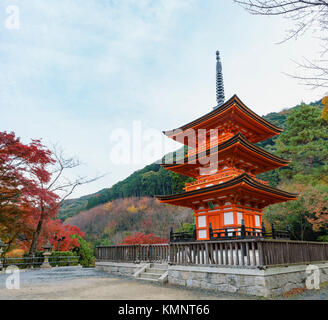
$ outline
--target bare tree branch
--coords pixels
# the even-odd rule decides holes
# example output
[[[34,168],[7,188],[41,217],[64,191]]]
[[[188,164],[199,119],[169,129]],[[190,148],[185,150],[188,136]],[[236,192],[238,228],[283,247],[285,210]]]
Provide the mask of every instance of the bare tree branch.
[[[282,16],[294,22],[294,28],[288,31],[287,37],[279,43],[285,42],[293,38],[297,39],[310,29],[314,30],[320,34],[319,38],[322,42],[323,49],[320,55],[322,59],[328,55],[328,39],[327,35],[328,31],[328,0],[233,0],[254,15]],[[305,63],[297,63],[298,67],[311,74],[310,76],[304,75],[288,75],[294,78],[300,80],[303,85],[309,86],[313,89],[320,88],[328,88],[328,59],[323,59],[312,61],[305,59]]]
[[[52,192],[60,193],[60,198],[59,205],[72,194],[77,187],[83,185],[88,184],[97,180],[105,176],[105,174],[99,175],[95,177],[91,178],[84,177],[78,176],[72,180],[63,175],[69,170],[79,167],[81,163],[78,159],[71,157],[65,157],[63,150],[58,148],[56,144],[53,144],[51,149],[54,157],[56,161],[55,168],[52,172],[54,174],[54,178],[48,183],[47,189]]]
[[[41,187],[45,189],[58,195],[59,199],[54,208],[50,208],[50,210],[54,209],[58,209],[63,202],[74,192],[77,187],[93,182],[103,177],[104,175],[97,176],[92,178],[82,177],[78,176],[72,180],[65,176],[66,172],[70,169],[77,168],[81,164],[79,160],[70,157],[66,158],[63,151],[56,146],[57,145],[52,145],[52,155],[56,161],[55,165],[50,165],[49,172],[50,170],[52,178],[48,184]],[[32,243],[31,244],[29,254],[32,255],[36,252],[37,244],[40,233],[46,219],[48,208],[44,206],[41,198],[40,209],[41,213],[36,229],[33,233]],[[54,169],[51,167],[54,166]]]

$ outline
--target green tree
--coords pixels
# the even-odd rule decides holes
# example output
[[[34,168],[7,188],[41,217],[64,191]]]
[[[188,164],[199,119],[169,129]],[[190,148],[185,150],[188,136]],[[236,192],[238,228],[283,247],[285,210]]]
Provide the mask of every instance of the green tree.
[[[175,232],[192,232],[194,230],[195,224],[193,223],[183,223],[182,226],[176,229]]]
[[[277,138],[276,143],[277,153],[284,158],[292,161],[288,167],[279,170],[281,179],[297,182],[304,183],[320,182],[327,183],[328,165],[328,129],[327,122],[321,118],[321,112],[318,107],[303,105],[298,108],[292,110],[287,119],[285,131]]]
[[[77,235],[73,235],[70,237],[75,238],[77,238],[79,242],[80,246],[73,249],[73,251],[76,255],[80,256],[80,264],[84,267],[93,267],[95,262],[95,258],[93,254],[93,252],[89,245],[81,236]]]
[[[180,193],[184,192],[185,183],[191,182],[195,180],[194,179],[189,177],[178,174],[174,172],[170,172],[170,174],[172,181],[172,186],[171,184],[173,194]]]

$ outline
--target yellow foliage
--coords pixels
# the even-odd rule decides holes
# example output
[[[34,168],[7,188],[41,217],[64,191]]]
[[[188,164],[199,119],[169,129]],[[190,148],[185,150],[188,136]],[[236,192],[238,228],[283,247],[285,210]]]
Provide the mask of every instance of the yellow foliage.
[[[322,100],[322,104],[326,106],[328,106],[328,96],[324,97]]]
[[[108,202],[104,204],[103,207],[106,211],[109,211],[110,210],[112,206],[112,202]]]
[[[24,254],[24,250],[22,249],[14,249],[12,250],[6,254],[6,257],[22,257]]]
[[[327,122],[328,120],[328,105],[325,105],[323,108],[322,114],[322,118],[326,120]]]
[[[322,118],[326,120],[327,122],[328,120],[328,96],[324,97],[322,100],[322,104],[324,105],[322,113]]]
[[[138,208],[137,208],[133,205],[129,207],[128,206],[127,211],[131,213],[135,213],[138,212]]]

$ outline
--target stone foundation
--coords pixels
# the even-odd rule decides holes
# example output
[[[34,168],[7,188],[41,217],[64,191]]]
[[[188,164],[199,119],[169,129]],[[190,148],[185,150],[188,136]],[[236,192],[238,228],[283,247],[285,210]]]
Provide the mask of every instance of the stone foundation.
[[[236,293],[241,294],[269,297],[277,296],[296,288],[306,288],[306,278],[311,274],[306,273],[307,265],[293,265],[281,267],[272,267],[261,270],[257,268],[222,267],[190,266],[168,265],[168,283],[174,285],[211,290],[218,292]],[[96,270],[107,272],[114,275],[132,277],[135,272],[148,264],[142,263],[138,264],[130,263],[102,262],[96,262]],[[314,264],[320,269],[320,283],[328,282],[328,262]]]
[[[122,276],[127,276],[132,277],[134,273],[144,266],[146,264],[142,263],[138,264],[131,263],[127,263],[107,262],[96,262],[95,267],[96,270],[101,271],[107,272],[111,274]]]
[[[222,292],[245,294],[258,296],[269,297],[280,295],[295,288],[305,288],[305,283],[307,278],[310,274],[306,273],[307,265],[298,265],[296,266],[276,267],[268,268],[263,270],[257,269],[219,267],[180,266],[169,266],[168,275],[168,282],[172,284],[194,288],[199,288]],[[328,263],[316,264],[320,271],[320,283],[328,281]]]

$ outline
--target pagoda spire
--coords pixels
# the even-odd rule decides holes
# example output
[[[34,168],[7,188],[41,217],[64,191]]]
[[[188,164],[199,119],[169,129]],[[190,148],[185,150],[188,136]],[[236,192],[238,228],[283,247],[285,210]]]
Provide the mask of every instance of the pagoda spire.
[[[216,66],[216,92],[217,106],[213,108],[216,109],[222,105],[223,105],[225,101],[224,88],[223,79],[222,68],[222,64],[220,59],[220,55],[219,51],[216,51],[216,61],[217,59]]]

